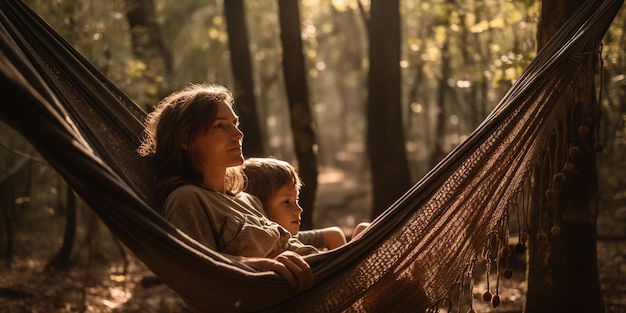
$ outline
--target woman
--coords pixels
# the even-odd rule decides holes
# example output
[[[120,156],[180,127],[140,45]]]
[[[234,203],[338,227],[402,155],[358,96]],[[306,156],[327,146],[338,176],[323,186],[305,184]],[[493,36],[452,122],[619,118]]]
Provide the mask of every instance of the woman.
[[[262,271],[274,271],[282,276],[293,286],[302,290],[312,286],[312,271],[301,255],[318,252],[315,248],[303,244],[293,237],[282,227],[266,218],[258,199],[242,191],[243,179],[230,168],[241,165],[244,160],[241,149],[243,134],[239,129],[239,119],[233,110],[233,98],[231,92],[223,86],[211,84],[193,84],[164,98],[147,117],[143,141],[138,150],[142,156],[151,158],[158,171],[163,207],[163,216],[174,225],[194,239],[214,250],[231,255],[254,269]]]

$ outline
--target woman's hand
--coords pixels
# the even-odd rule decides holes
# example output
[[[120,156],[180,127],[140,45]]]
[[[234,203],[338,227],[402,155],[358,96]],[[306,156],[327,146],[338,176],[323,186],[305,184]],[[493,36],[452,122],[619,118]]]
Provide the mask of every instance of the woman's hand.
[[[312,287],[313,281],[312,271],[308,263],[298,254],[292,251],[286,251],[278,255],[275,259],[263,258],[246,258],[242,260],[243,263],[259,271],[272,271],[276,272],[287,280],[289,284],[297,288],[301,291]]]

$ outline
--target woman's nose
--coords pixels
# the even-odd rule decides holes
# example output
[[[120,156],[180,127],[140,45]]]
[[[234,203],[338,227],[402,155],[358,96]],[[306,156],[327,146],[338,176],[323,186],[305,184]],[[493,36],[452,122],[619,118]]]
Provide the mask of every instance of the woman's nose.
[[[298,204],[296,204],[296,212],[298,212],[298,214],[302,213],[303,211],[302,207]]]
[[[238,139],[242,139],[244,135],[238,126],[234,127],[233,138]]]

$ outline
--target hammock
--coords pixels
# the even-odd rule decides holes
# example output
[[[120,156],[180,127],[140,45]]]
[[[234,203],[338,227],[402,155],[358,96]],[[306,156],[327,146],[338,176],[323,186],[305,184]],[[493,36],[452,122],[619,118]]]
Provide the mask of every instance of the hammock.
[[[453,286],[462,286],[483,248],[496,236],[505,242],[508,235],[506,216],[553,129],[560,122],[569,103],[559,101],[577,75],[593,75],[584,54],[597,53],[600,41],[624,0],[587,1],[541,51],[484,122],[458,147],[382,214],[363,235],[340,249],[307,257],[313,269],[315,285],[307,291],[297,292],[275,273],[254,271],[230,257],[204,247],[178,230],[156,213],[153,190],[154,172],[136,153],[145,113],[20,0],[1,0],[0,5],[0,90],[3,96],[0,118],[24,136],[68,182],[109,228],[139,259],[178,294],[193,312],[352,312],[400,312],[424,310],[450,297]]]

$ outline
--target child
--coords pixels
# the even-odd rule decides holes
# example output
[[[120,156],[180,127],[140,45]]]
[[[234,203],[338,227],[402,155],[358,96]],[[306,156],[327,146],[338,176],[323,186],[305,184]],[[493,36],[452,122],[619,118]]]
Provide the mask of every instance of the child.
[[[276,222],[285,228],[295,237],[305,244],[313,245],[319,249],[334,249],[346,243],[346,238],[342,230],[337,226],[304,231],[299,231],[300,225],[300,216],[303,210],[298,203],[299,191],[302,183],[295,169],[290,163],[273,158],[250,158],[244,161],[242,170],[247,178],[247,184],[244,191],[259,198],[270,220]],[[363,225],[359,225],[359,232],[363,229]]]

